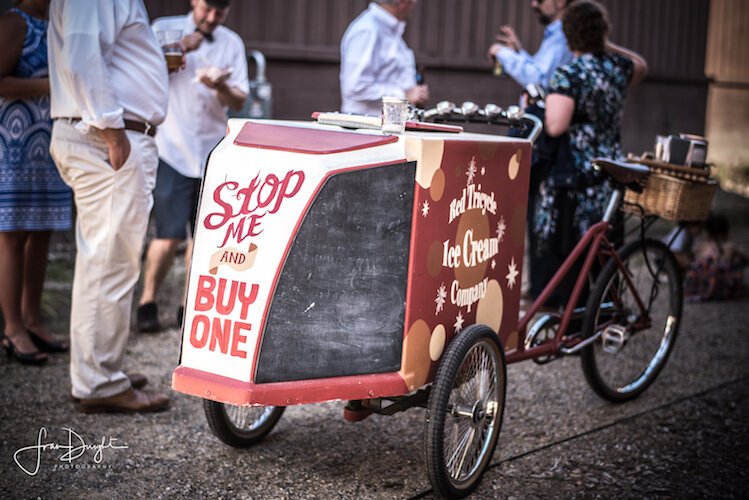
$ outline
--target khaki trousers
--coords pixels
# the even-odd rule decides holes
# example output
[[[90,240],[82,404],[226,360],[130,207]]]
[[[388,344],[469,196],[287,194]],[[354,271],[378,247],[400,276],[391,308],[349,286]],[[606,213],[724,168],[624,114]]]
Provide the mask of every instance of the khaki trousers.
[[[122,368],[124,351],[129,334],[133,292],[140,273],[140,260],[150,212],[153,204],[152,191],[154,187],[158,157],[154,139],[142,133],[125,131],[132,146],[130,156],[121,169],[115,172],[108,163],[108,148],[95,129],[84,135],[65,119],[58,119],[54,124],[50,151],[64,181],[72,188],[77,211],[76,230],[77,253],[72,294],[71,321],[71,368],[72,394],[79,398],[100,398],[120,393],[131,386]]]

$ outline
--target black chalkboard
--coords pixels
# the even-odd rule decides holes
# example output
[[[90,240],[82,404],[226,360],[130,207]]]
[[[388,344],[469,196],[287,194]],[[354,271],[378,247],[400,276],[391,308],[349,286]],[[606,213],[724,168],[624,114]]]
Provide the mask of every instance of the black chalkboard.
[[[348,375],[394,372],[400,369],[411,221],[413,207],[415,162],[335,175],[329,179],[316,198],[302,224],[291,248],[273,297],[261,344],[255,382],[261,383],[334,377]]]

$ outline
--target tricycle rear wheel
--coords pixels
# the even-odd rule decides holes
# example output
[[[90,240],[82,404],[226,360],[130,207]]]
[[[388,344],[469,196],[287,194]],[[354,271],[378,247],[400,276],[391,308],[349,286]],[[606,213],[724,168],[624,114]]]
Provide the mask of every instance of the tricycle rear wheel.
[[[285,407],[269,406],[235,406],[204,399],[204,409],[209,426],[216,436],[225,443],[236,448],[244,448],[252,445],[264,439],[277,423],[285,410]]]
[[[497,336],[489,327],[482,325],[472,325],[458,334],[449,345],[438,368],[431,390],[426,415],[425,451],[428,474],[435,492],[447,498],[461,498],[472,492],[478,484],[491,460],[500,432],[505,402],[506,382],[506,369],[504,352]]]
[[[671,251],[661,242],[649,239],[630,242],[619,251],[622,268],[612,259],[608,262],[599,276],[588,300],[582,331],[585,339],[600,332],[601,338],[582,351],[581,359],[583,372],[591,388],[601,397],[612,402],[623,402],[636,398],[655,380],[668,358],[677,336],[682,312],[682,284],[678,265]],[[648,312],[642,316],[634,290]]]

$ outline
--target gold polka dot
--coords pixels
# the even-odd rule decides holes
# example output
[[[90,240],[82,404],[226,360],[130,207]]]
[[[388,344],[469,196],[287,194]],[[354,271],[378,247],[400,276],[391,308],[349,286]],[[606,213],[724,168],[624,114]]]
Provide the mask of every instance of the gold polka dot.
[[[493,330],[498,333],[502,323],[503,311],[503,296],[501,287],[497,280],[489,280],[486,292],[483,298],[479,300],[476,313],[476,323],[488,326]]]
[[[410,139],[406,141],[407,155],[408,161],[417,160],[417,168],[415,178],[416,182],[424,189],[429,189],[435,172],[441,168],[444,149],[444,140],[424,140]]]
[[[488,214],[482,214],[481,209],[470,209],[460,216],[458,223],[454,245],[460,246],[462,251],[467,232],[471,231],[471,238],[475,243],[490,237],[490,231],[488,218]],[[455,276],[458,281],[461,288],[468,288],[478,283],[484,279],[489,261],[477,262],[471,262],[471,255],[461,255],[459,262],[459,266],[455,268]],[[472,267],[466,265],[465,259],[468,259]]]
[[[443,197],[446,182],[445,177],[444,171],[442,169],[438,169],[433,175],[431,184],[430,189],[430,195],[433,201],[438,201]]]
[[[508,168],[508,175],[511,180],[515,180],[519,172],[520,163],[518,156],[521,152],[520,149],[510,160]]]
[[[505,351],[509,351],[517,349],[518,345],[518,341],[519,335],[517,331],[513,331],[509,335],[505,344]]]
[[[430,276],[435,277],[439,274],[441,269],[442,263],[442,254],[443,250],[442,245],[439,241],[434,241],[431,245],[428,252],[426,266],[427,264],[427,271]]]
[[[429,353],[431,361],[437,361],[441,356],[443,352],[445,346],[446,336],[446,332],[445,328],[442,324],[438,324],[435,328],[432,333],[429,346]]]
[[[403,350],[401,368],[398,373],[404,381],[409,391],[415,390],[425,384],[428,377],[431,366],[430,349],[430,331],[426,322],[422,320],[417,320],[410,328],[403,342]]]
[[[482,158],[487,160],[492,158],[496,152],[499,147],[500,143],[498,142],[485,141],[479,144],[479,153]]]

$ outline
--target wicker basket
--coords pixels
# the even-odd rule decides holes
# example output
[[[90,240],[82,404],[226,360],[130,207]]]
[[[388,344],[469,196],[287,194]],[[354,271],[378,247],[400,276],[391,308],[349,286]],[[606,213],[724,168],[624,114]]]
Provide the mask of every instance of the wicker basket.
[[[687,180],[663,173],[653,173],[647,177],[641,193],[626,189],[622,211],[644,215],[656,215],[668,220],[695,221],[706,220],[718,183],[710,178]]]

